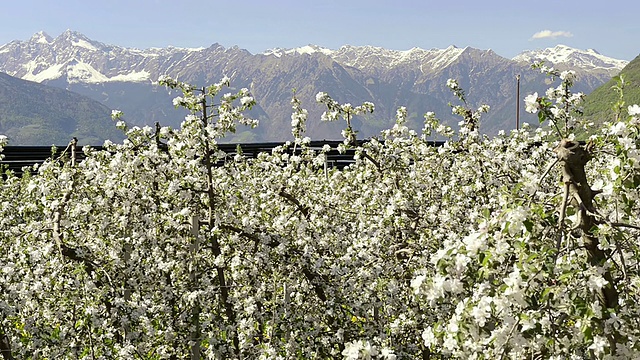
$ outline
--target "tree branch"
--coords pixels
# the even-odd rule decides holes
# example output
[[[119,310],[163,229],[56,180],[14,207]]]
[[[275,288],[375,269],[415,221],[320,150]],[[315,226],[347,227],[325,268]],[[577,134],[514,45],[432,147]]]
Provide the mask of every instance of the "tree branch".
[[[638,226],[630,224],[623,223],[617,222],[613,222],[615,223],[610,223],[611,226],[616,227],[623,227],[630,228],[638,230],[640,230],[640,226]]]
[[[291,203],[295,205],[300,212],[307,218],[309,217],[309,208],[305,206],[302,205],[295,197],[288,193],[284,191],[284,187],[279,191],[278,195],[279,195],[287,200]]]

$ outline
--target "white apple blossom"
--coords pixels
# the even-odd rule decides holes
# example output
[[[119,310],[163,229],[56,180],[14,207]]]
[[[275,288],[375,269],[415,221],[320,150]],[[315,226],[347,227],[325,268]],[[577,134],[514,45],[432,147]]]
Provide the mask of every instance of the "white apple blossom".
[[[538,93],[536,92],[534,93],[529,95],[525,97],[524,101],[525,103],[525,111],[529,113],[534,113],[534,114],[539,110],[540,106],[538,102]]]
[[[247,106],[254,102],[254,98],[250,96],[243,96],[240,100],[241,105],[246,106]]]
[[[426,278],[426,275],[418,275],[418,276],[411,280],[411,287],[413,290],[415,294],[419,294],[421,291],[421,289],[422,285]]]
[[[325,102],[328,98],[329,100],[329,95],[325,92],[318,92],[316,95],[316,101],[319,102]]]
[[[559,76],[560,78],[561,79],[567,81],[571,81],[574,79],[575,75],[575,71],[571,70],[564,70],[566,71],[562,71]]]
[[[622,135],[626,132],[627,128],[626,124],[623,122],[618,122],[610,128],[610,134],[615,135]]]
[[[382,348],[379,353],[379,355],[382,359],[387,360],[395,360],[397,359],[397,355],[395,355],[393,351],[387,348]]]
[[[589,278],[587,285],[592,291],[598,291],[608,284],[608,281],[604,279],[601,275],[590,275]]]
[[[608,342],[607,342],[606,338],[605,338],[601,336],[595,336],[592,343],[589,347],[589,349],[594,351],[594,353],[598,356],[604,354],[605,350],[608,346]]]
[[[123,113],[122,111],[118,110],[112,110],[111,115],[112,119],[118,119],[122,117]]]
[[[341,354],[343,355],[345,360],[355,360],[359,359],[360,355],[360,351],[362,346],[360,342],[350,342],[346,344],[345,343],[345,348],[342,352]]]

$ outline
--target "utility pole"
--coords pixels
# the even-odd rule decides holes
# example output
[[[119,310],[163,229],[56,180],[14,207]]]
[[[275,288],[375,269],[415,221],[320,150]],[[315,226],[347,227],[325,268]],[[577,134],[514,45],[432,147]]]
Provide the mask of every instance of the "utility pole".
[[[519,130],[520,116],[520,74],[516,75],[517,84],[516,97],[516,130]]]

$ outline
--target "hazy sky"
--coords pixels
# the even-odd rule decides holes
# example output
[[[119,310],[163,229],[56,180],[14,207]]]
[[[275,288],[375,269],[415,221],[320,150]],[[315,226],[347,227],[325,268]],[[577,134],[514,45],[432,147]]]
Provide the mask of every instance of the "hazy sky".
[[[343,45],[371,45],[401,50],[419,47],[424,49],[469,46],[480,49],[492,49],[500,55],[510,58],[525,50],[539,49],[562,44],[581,49],[592,48],[604,55],[619,59],[631,60],[640,54],[640,0],[421,0],[225,0],[3,0],[0,4],[0,45],[15,40],[28,40],[35,32],[44,31],[54,37],[68,29],[79,31],[94,40],[109,44],[141,48],[173,46],[182,47],[207,47],[214,43],[229,47],[236,45],[255,54],[274,47],[290,48],[313,44],[335,49]]]

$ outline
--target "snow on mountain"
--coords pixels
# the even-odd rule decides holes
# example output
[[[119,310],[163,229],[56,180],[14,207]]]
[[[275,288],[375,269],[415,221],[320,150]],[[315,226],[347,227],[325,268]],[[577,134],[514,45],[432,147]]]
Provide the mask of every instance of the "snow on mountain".
[[[204,47],[192,48],[175,47],[170,45],[169,47],[163,48],[154,47],[144,50],[128,48],[119,48],[128,52],[133,52],[145,57],[150,56],[171,56],[177,54],[184,54],[202,51],[206,49]]]
[[[142,71],[133,71],[129,73],[125,74],[120,74],[112,77],[108,79],[108,81],[117,82],[145,82],[151,79],[149,72],[144,70]]]
[[[34,61],[30,61],[23,66],[27,72],[21,76],[22,79],[37,82],[44,82],[48,80],[52,80],[60,78],[63,74],[63,68],[66,64],[57,64],[49,66],[42,70],[38,70],[39,64]],[[46,62],[44,65],[46,66]]]
[[[345,45],[337,50],[333,50],[314,45],[308,45],[303,47],[288,49],[276,48],[265,51],[262,55],[280,57],[287,55],[297,55],[321,53],[331,57],[338,62],[344,65],[361,69],[366,68],[394,68],[398,66],[415,63],[420,63],[431,68],[438,68],[445,67],[455,60],[466,48],[461,49],[454,46],[451,46],[445,49],[437,49],[425,50],[417,47],[407,50],[392,50],[374,46],[357,46]]]
[[[165,72],[192,66],[196,61],[207,61],[212,55],[221,51],[237,51],[236,47],[228,50],[216,43],[208,48],[182,48],[169,46],[164,48],[134,49],[104,44],[90,39],[80,33],[68,30],[54,38],[42,31],[35,34],[27,41],[13,41],[0,47],[0,69],[11,75],[34,81],[43,82],[64,77],[70,82],[96,83],[111,82],[149,82]],[[330,57],[341,65],[367,71],[375,74],[397,68],[418,69],[424,74],[444,69],[454,63],[466,51],[487,53],[491,50],[475,50],[468,47],[460,48],[452,45],[444,49],[428,49],[414,48],[407,50],[392,50],[374,46],[357,46],[345,45],[336,50],[314,45],[308,45],[290,49],[276,48],[265,51],[262,55],[278,57],[322,54]],[[604,56],[591,49],[583,51],[561,45],[552,48],[523,52],[511,60],[520,63],[531,63],[536,60],[542,60],[588,71],[596,71],[613,75],[621,70],[628,62]]]
[[[459,57],[464,51],[468,49],[468,47],[462,48],[458,48],[452,45],[447,48],[443,50],[437,49],[431,50],[436,52],[435,57],[427,62],[434,68],[443,68],[449,65]]]
[[[290,49],[278,48],[269,49],[262,53],[262,55],[270,56],[281,57],[285,55],[296,55],[309,54],[320,53],[330,56],[333,52],[333,50],[322,47],[315,45],[306,45],[306,46],[295,48]]]
[[[73,46],[81,47],[91,51],[96,51],[99,49],[98,48],[92,45],[92,44],[85,40],[81,39],[78,39],[72,42]]]
[[[107,82],[109,78],[97,70],[89,64],[77,60],[73,60],[66,65],[67,83],[98,83]]]
[[[416,62],[424,62],[434,67],[442,67],[446,66],[456,59],[466,48],[462,49],[458,48],[453,45],[445,49],[437,49],[425,50],[417,47],[407,50],[391,50],[380,47],[372,46],[358,46],[344,45],[339,50],[334,50],[314,45],[308,45],[306,46],[289,49],[278,48],[270,49],[262,53],[262,55],[280,57],[287,55],[296,55],[320,53],[331,57],[342,64],[353,67],[359,68],[383,65],[388,68],[392,68],[401,65]]]
[[[44,82],[61,78],[66,75],[67,83],[71,84],[76,83],[81,83],[94,84],[108,82],[141,82],[150,81],[150,74],[146,71],[132,71],[128,73],[120,74],[110,77],[106,76],[89,64],[74,59],[74,60],[61,64],[56,64],[49,66],[42,70],[37,70],[41,64],[31,61],[23,66],[28,71],[21,77],[25,80],[37,82]]]
[[[70,45],[75,48],[80,48],[91,51],[98,51],[102,49],[108,48],[108,46],[104,44],[90,39],[81,33],[70,30],[67,30],[53,40],[45,34],[48,38],[48,42],[43,42],[39,40],[40,43],[47,44],[53,44],[59,47],[66,46]]]
[[[68,84],[79,83],[95,84],[109,82],[150,82],[159,75],[152,71],[158,68],[158,61],[167,61],[162,59],[176,57],[178,61],[187,59],[190,54],[201,52],[204,48],[189,49],[173,47],[139,50],[104,44],[90,39],[78,32],[67,30],[54,39],[42,31],[35,34],[27,41],[13,41],[0,47],[0,70],[10,75],[31,81],[42,82],[65,78]]]
[[[50,44],[53,40],[50,36],[43,31],[41,31],[37,33],[29,40],[32,42],[43,44]]]
[[[590,71],[601,70],[606,71],[614,75],[627,65],[629,61],[616,59],[602,55],[593,49],[581,50],[562,45],[558,45],[552,48],[525,51],[511,59],[518,62],[532,63],[535,61],[544,61],[556,65],[563,65]]]

